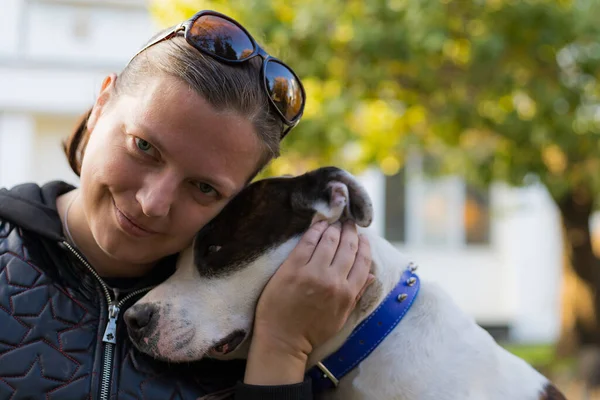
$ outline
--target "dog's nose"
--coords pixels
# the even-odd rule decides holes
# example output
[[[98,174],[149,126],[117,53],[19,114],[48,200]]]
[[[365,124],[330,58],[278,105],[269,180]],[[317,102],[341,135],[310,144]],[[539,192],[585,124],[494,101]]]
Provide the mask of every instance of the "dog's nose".
[[[141,304],[132,306],[124,315],[124,318],[131,336],[137,340],[143,335],[148,333],[148,331],[152,329],[152,323],[153,317],[156,313],[157,309],[153,304]]]

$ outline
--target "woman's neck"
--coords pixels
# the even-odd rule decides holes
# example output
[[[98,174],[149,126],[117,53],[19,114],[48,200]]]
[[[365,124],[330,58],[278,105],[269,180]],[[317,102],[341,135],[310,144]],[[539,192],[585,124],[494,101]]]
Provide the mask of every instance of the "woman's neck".
[[[63,225],[63,231],[67,237],[84,256],[97,273],[102,277],[139,277],[143,276],[150,271],[155,264],[134,264],[120,261],[110,256],[99,246],[94,238],[84,213],[82,200],[80,194],[80,189],[76,189],[57,198],[57,209]]]

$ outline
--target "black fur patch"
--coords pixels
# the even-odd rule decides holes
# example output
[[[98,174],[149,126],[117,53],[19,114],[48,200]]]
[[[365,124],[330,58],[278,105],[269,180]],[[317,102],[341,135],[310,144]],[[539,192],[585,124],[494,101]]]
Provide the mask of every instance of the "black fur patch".
[[[566,397],[551,383],[547,383],[543,390],[540,394],[540,400],[566,400]]]
[[[303,234],[309,227],[315,213],[314,206],[316,202],[321,201],[329,205],[331,193],[328,183],[334,180],[339,180],[342,170],[332,167],[318,169],[297,177],[289,178],[275,178],[258,181],[245,188],[208,224],[197,234],[194,246],[194,262],[201,276],[206,277],[215,277],[227,275],[244,267],[269,250],[296,236]],[[361,209],[355,208],[352,213],[362,213]],[[221,247],[218,251],[214,251],[216,245]]]

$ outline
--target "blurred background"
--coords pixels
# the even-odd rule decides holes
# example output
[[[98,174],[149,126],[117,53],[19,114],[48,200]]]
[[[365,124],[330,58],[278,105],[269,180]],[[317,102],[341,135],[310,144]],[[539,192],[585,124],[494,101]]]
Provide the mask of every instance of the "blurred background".
[[[104,75],[121,70],[131,55],[161,27],[172,25],[207,7],[237,18],[266,49],[292,66],[304,82],[309,100],[302,123],[285,139],[282,158],[275,161],[264,175],[301,172],[331,163],[358,174],[374,200],[376,217],[372,227],[419,262],[421,276],[441,283],[457,303],[500,342],[553,379],[572,398],[599,398],[600,379],[600,217],[595,213],[600,195],[600,49],[600,0],[435,0],[299,0],[295,1],[261,0],[202,1],[191,0],[0,0],[0,188],[32,180],[38,183],[59,179],[78,184],[62,153],[61,142],[71,133],[79,116],[92,105]]]

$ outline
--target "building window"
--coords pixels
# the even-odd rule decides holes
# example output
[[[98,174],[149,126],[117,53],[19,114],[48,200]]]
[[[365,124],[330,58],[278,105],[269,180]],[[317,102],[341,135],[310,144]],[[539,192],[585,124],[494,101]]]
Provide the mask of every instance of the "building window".
[[[434,178],[425,177],[421,172],[424,166],[419,159],[415,166],[414,162],[397,174],[385,177],[385,236],[388,241],[418,246],[457,247],[468,245],[486,245],[490,243],[490,230],[491,226],[489,189],[467,185],[462,179],[453,176]]]
[[[451,246],[456,239],[456,222],[457,188],[454,179],[441,178],[439,179],[431,179],[427,178],[419,182],[415,182],[415,190],[412,205],[414,209],[408,212],[413,215],[413,220],[411,221],[413,237],[411,242],[419,245],[442,246]]]
[[[489,195],[489,189],[476,187],[470,185],[466,185],[466,189],[464,207],[464,219],[465,242],[468,244],[490,244],[490,211],[489,206],[490,202]]]

